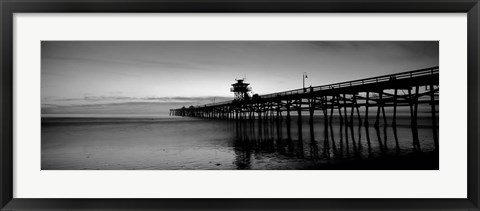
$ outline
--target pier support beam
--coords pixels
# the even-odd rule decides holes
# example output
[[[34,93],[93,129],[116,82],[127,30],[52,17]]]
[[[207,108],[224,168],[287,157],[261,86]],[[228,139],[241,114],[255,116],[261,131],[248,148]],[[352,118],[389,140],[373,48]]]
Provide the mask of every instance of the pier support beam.
[[[380,110],[381,110],[383,102],[383,90],[381,90],[377,93],[379,93],[379,99],[377,101],[377,109],[376,120],[374,124],[374,127],[379,127]]]
[[[287,101],[286,106],[287,115],[286,116],[286,121],[289,122],[290,122],[291,118],[290,113],[290,101]]]
[[[298,132],[299,142],[301,142],[303,138],[302,131],[302,99],[299,99],[297,103],[298,103],[297,112],[298,118],[297,122],[298,126]]]
[[[392,127],[396,127],[396,121],[397,105],[397,95],[398,89],[395,89],[394,92],[393,101],[394,105],[393,110],[393,116]]]
[[[343,94],[344,111],[345,121],[345,138],[346,148],[347,156],[349,156],[349,146],[348,131],[348,127],[349,125],[348,120],[347,105],[346,98],[346,94]]]
[[[365,107],[365,123],[364,121],[365,126],[368,126],[369,125],[368,118],[369,110],[368,112],[369,104],[369,93],[367,90],[366,94]]]
[[[435,92],[434,85],[432,84],[430,84],[430,97],[431,103],[430,101],[431,106],[431,110],[432,126],[433,135],[434,139],[435,149],[438,153],[439,150],[439,144],[437,132],[437,127],[436,115],[435,96]]]
[[[420,148],[418,134],[417,116],[418,102],[418,96],[419,88],[420,87],[416,86],[415,96],[412,96],[411,91],[411,89],[408,90],[409,94],[410,104],[411,122],[412,138],[413,147],[415,151],[419,151],[421,150]]]
[[[328,101],[327,102],[328,97],[326,96],[325,95],[322,99],[322,107],[324,118],[324,152],[323,152],[325,157],[328,158],[330,157],[330,152],[329,154],[330,149],[329,144],[329,135],[328,130],[329,128],[328,113],[327,107]]]
[[[312,125],[313,123],[313,119],[315,108],[315,98],[310,98],[309,100],[308,98],[309,104],[309,121]]]

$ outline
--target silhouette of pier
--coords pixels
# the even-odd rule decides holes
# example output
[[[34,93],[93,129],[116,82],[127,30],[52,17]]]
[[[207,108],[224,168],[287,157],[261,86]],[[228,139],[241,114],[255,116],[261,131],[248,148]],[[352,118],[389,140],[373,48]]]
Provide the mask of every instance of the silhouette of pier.
[[[356,80],[332,84],[298,89],[270,94],[249,96],[250,87],[241,78],[230,90],[236,94],[234,100],[195,106],[170,109],[170,115],[204,118],[242,120],[275,121],[279,122],[285,120],[290,128],[291,116],[297,116],[298,128],[302,128],[302,116],[307,113],[311,127],[317,111],[323,120],[325,127],[325,140],[328,145],[328,127],[335,117],[340,120],[341,125],[345,124],[345,133],[348,134],[349,127],[352,128],[355,121],[360,127],[363,123],[367,130],[371,119],[375,119],[373,124],[377,131],[381,124],[386,128],[388,124],[393,127],[395,134],[396,129],[398,108],[403,107],[408,109],[413,140],[412,145],[414,150],[419,151],[421,147],[419,141],[417,119],[420,104],[429,105],[435,150],[439,152],[436,109],[439,102],[439,66],[422,69]],[[389,108],[392,121],[388,123],[385,108]]]

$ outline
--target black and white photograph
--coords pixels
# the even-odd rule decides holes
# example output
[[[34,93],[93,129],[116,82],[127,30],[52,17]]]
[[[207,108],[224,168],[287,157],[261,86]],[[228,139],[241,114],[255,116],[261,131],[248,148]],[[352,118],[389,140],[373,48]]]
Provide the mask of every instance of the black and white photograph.
[[[41,170],[439,170],[439,113],[439,41],[41,41]]]

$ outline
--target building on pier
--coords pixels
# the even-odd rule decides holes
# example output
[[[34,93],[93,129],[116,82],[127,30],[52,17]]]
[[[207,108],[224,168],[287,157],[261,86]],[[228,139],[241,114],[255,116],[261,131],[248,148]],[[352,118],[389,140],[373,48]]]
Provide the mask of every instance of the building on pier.
[[[245,101],[250,100],[251,96],[250,98],[251,87],[248,86],[251,84],[243,82],[246,79],[236,79],[237,83],[232,84],[231,92],[234,92],[234,101]]]

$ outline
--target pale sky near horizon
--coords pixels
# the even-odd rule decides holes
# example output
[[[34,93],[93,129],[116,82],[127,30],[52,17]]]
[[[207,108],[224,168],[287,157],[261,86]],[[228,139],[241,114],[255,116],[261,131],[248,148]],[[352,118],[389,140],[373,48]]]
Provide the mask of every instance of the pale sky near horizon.
[[[264,94],[302,88],[302,73],[307,72],[306,86],[316,86],[430,67],[439,66],[439,45],[437,41],[409,42],[401,41],[314,41],[310,42],[300,41],[43,41],[41,51],[41,86],[42,108],[52,106],[73,106],[94,104],[155,102],[162,103],[188,103],[195,104],[211,102],[215,97],[218,101],[233,98],[230,87],[236,78],[246,77],[252,88],[254,93]],[[52,109],[44,112],[55,112]]]

